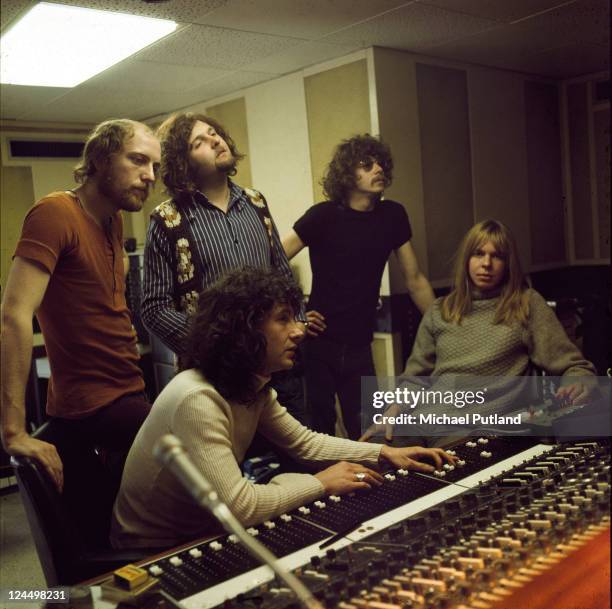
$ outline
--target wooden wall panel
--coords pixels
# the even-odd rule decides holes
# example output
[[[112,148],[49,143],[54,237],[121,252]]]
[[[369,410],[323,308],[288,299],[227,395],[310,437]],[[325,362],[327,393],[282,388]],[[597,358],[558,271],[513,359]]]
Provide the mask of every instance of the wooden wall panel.
[[[304,79],[312,173],[313,192],[317,202],[324,199],[320,183],[335,147],[343,139],[370,131],[370,113],[367,62],[363,59],[309,76]]]
[[[529,207],[531,258],[531,264],[546,264],[566,261],[564,223],[564,206],[563,202],[559,104],[557,85],[534,82],[525,82],[525,93],[528,183],[529,187]]]
[[[452,257],[462,237],[473,223],[471,159],[466,71],[417,63],[416,67],[425,217],[429,266],[429,279],[434,280],[449,277]]]
[[[568,107],[569,151],[570,164],[572,209],[572,219],[574,242],[574,250],[576,259],[590,259],[594,256],[591,200],[590,183],[588,126],[587,88],[588,83],[570,84],[567,89]]]

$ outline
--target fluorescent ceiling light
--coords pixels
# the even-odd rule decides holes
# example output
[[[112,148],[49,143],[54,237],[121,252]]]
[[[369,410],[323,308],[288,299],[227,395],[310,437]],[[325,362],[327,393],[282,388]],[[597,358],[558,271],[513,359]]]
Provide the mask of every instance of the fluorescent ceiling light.
[[[176,29],[176,23],[172,21],[64,5],[41,2],[35,6],[4,35],[0,39],[0,82],[8,84],[62,87],[73,87],[165,36]]]

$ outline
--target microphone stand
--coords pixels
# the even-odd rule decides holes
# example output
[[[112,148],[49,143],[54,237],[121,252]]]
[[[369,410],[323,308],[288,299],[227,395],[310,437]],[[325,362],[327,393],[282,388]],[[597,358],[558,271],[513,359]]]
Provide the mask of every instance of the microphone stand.
[[[256,559],[270,568],[278,578],[284,582],[306,609],[324,609],[323,605],[315,598],[302,582],[283,566],[273,554],[262,544],[249,534],[231,512],[226,504],[221,501],[212,486],[197,469],[190,460],[180,440],[172,434],[166,434],[157,443],[153,452],[156,459],[165,465],[172,465],[172,470],[194,498],[199,505],[210,511],[228,533],[235,535],[246,548]]]

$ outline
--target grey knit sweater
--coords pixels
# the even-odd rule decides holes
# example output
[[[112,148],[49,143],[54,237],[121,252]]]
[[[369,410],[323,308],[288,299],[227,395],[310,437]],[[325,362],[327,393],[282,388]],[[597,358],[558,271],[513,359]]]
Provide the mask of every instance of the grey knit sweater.
[[[529,288],[529,318],[525,328],[517,323],[510,325],[493,323],[499,298],[475,294],[472,309],[459,324],[444,321],[441,315],[441,298],[437,299],[424,315],[416,336],[414,347],[403,374],[407,376],[442,376],[446,374],[455,374],[481,376],[522,376],[530,373],[534,365],[553,376],[570,376],[591,375],[595,373],[594,366],[586,359],[569,339],[554,313],[540,294]]]
[[[417,333],[413,349],[401,378],[407,381],[406,377],[423,376],[446,378],[454,376],[501,377],[521,377],[531,374],[536,366],[552,376],[564,376],[569,383],[573,377],[595,374],[594,366],[586,359],[569,339],[556,316],[540,294],[532,289],[528,289],[529,313],[527,324],[493,324],[494,316],[499,299],[497,295],[490,297],[476,293],[473,300],[472,311],[463,318],[460,324],[447,322],[441,316],[441,298],[437,299],[424,315]],[[511,410],[523,406],[518,401],[527,399],[528,383],[507,380],[507,384],[499,383],[497,392],[489,392],[488,404],[477,412],[500,412],[500,400],[503,396],[502,407]]]
[[[195,465],[210,482],[243,525],[250,525],[272,518],[322,496],[325,490],[317,478],[309,474],[290,473],[278,475],[269,484],[254,484],[243,478],[239,466],[257,430],[298,460],[331,462],[341,460],[377,463],[381,445],[355,442],[310,431],[289,415],[279,403],[273,390],[264,390],[258,402],[248,407],[227,401],[194,369],[178,374],[159,395],[137,436],[127,458],[120,490],[114,507],[111,540],[114,547],[167,547],[218,532],[218,527],[210,514],[198,506],[172,474],[157,463],[152,454],[154,445],[164,433],[174,433],[180,438]]]

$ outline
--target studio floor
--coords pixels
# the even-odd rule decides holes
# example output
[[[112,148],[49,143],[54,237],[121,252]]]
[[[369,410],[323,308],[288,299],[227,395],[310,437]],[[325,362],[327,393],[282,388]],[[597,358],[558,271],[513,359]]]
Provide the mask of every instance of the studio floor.
[[[0,589],[4,590],[27,589],[46,589],[45,581],[21,499],[14,478],[5,478],[0,480]],[[13,602],[8,605],[1,602],[1,609],[17,609],[27,605]],[[30,602],[26,604],[33,609],[41,605]]]

